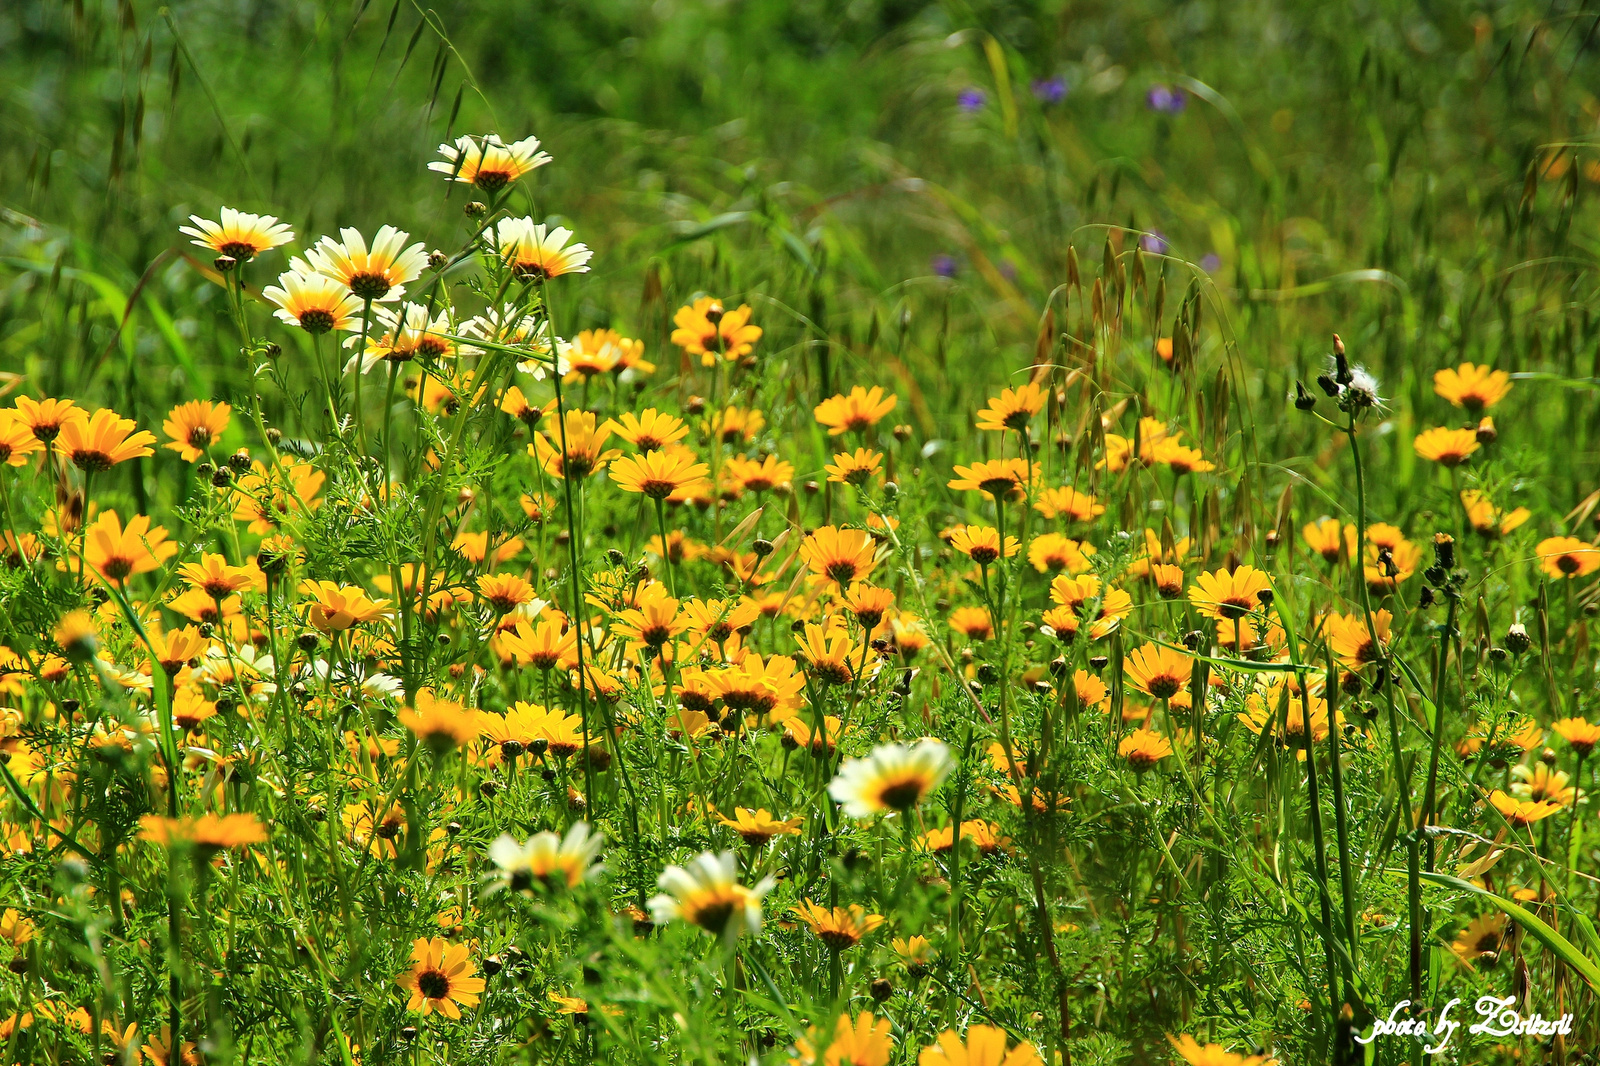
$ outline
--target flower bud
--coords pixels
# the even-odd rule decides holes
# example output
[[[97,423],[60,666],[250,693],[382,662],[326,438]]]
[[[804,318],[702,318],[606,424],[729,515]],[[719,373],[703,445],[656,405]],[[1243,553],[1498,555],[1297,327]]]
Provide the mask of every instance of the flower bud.
[[[1476,439],[1482,445],[1489,445],[1495,443],[1498,437],[1497,430],[1491,417],[1483,417],[1476,428]]]
[[[441,270],[449,263],[449,257],[442,251],[437,249],[430,252],[428,256],[428,264],[431,269],[436,271]]]
[[[238,260],[232,256],[224,255],[220,255],[214,261],[214,266],[217,271],[224,274],[229,273],[238,266]]]
[[[486,213],[488,209],[486,205],[478,201],[470,201],[464,207],[464,213],[470,218],[476,218],[480,217]]]
[[[1531,647],[1532,640],[1523,624],[1518,623],[1510,626],[1505,637],[1505,644],[1508,650],[1514,655],[1521,655]]]

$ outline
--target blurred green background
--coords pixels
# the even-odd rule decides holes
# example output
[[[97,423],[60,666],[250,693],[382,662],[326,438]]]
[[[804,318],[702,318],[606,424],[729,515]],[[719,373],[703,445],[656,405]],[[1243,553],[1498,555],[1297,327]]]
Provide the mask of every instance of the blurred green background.
[[[561,220],[598,252],[576,305],[583,325],[609,322],[646,338],[661,359],[670,309],[699,290],[750,301],[769,332],[767,351],[833,383],[896,380],[927,433],[961,435],[977,395],[1031,360],[1047,300],[1070,331],[1081,310],[1060,291],[1075,246],[1087,280],[1098,271],[1108,234],[1127,249],[1145,232],[1147,286],[1132,289],[1128,344],[1150,350],[1157,275],[1168,278],[1167,322],[1191,285],[1204,294],[1203,366],[1248,365],[1248,390],[1272,422],[1295,375],[1314,371],[1334,329],[1380,374],[1386,395],[1421,404],[1432,367],[1467,358],[1557,375],[1569,382],[1521,399],[1565,433],[1573,483],[1593,473],[1597,337],[1593,322],[1599,13],[1575,2],[1089,2],[925,3],[920,0],[615,0],[415,3],[405,0],[210,0],[161,5],[133,0],[11,0],[0,7],[0,371],[31,374],[38,389],[111,399],[143,418],[184,394],[228,396],[243,385],[216,292],[180,256],[179,222],[225,205],[281,215],[307,243],[338,226],[398,225],[435,247],[463,237],[462,196],[424,168],[442,140],[463,133],[537,134],[556,159],[529,183],[527,211]]]

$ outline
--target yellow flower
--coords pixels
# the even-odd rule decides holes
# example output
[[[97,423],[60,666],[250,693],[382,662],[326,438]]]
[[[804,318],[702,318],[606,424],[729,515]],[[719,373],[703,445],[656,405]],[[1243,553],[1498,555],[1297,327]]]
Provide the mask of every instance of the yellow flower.
[[[731,819],[718,815],[718,822],[732,829],[751,847],[762,847],[774,837],[782,835],[798,835],[804,819],[800,816],[782,820],[776,818],[763,807],[753,811],[739,806],[734,812],[735,816]]]
[[[1002,500],[1017,500],[1023,497],[1028,471],[1026,462],[1022,457],[979,462],[969,466],[954,465],[954,471],[958,476],[948,482],[948,487],[960,491],[981,491],[986,497]]]
[[[1341,536],[1341,523],[1336,519],[1329,517],[1323,517],[1302,527],[1302,535],[1310,549],[1318,553],[1328,563],[1337,564],[1346,548],[1346,541],[1353,540],[1354,526],[1343,526],[1345,535]]]
[[[1139,773],[1146,772],[1162,759],[1173,754],[1172,746],[1166,738],[1146,728],[1142,728],[1131,732],[1120,742],[1117,753],[1128,761],[1131,768]]]
[[[591,412],[568,410],[563,421],[556,425],[557,442],[553,443],[544,433],[536,433],[528,453],[538,459],[548,474],[564,479],[569,471],[577,478],[584,478],[606,467],[608,463],[622,454],[620,450],[602,448],[612,432],[611,422],[597,426],[597,416]],[[563,457],[563,442],[567,453]]]
[[[675,493],[705,482],[710,470],[687,447],[671,446],[643,453],[637,456],[627,456],[615,459],[610,466],[610,477],[622,490],[632,493],[641,493],[654,500],[663,500]],[[569,460],[573,458],[569,449]]]
[[[606,423],[615,434],[635,447],[641,452],[648,453],[675,443],[688,436],[689,430],[679,418],[659,412],[654,408],[648,408],[636,416],[631,412],[624,413],[619,418]]]
[[[881,472],[882,453],[865,448],[859,448],[852,452],[843,452],[835,454],[833,465],[824,466],[829,482],[860,486]]]
[[[1496,788],[1489,797],[1490,804],[1512,825],[1519,828],[1526,827],[1558,812],[1561,808],[1561,804],[1542,800],[1519,799]]]
[[[397,978],[396,983],[410,995],[405,1009],[427,1015],[435,1011],[451,1019],[460,1019],[460,1007],[474,1007],[478,1004],[486,982],[475,975],[478,967],[469,959],[469,946],[463,943],[450,944],[441,937],[415,939],[413,944],[411,969]]]
[[[1083,493],[1071,487],[1058,487],[1045,490],[1037,496],[1033,504],[1034,509],[1047,519],[1063,517],[1070,521],[1085,522],[1104,513],[1106,509],[1093,495]]]
[[[416,694],[414,708],[403,708],[398,715],[399,721],[431,747],[442,751],[458,745],[465,746],[478,737],[480,712],[453,701],[441,700],[430,690],[422,690]]]
[[[155,435],[147,431],[134,432],[136,424],[132,419],[123,418],[114,411],[102,408],[87,420],[72,420],[63,425],[55,448],[87,474],[104,472],[113,466],[129,460],[154,455],[152,446],[156,441]]]
[[[216,850],[239,847],[264,842],[267,838],[266,829],[252,814],[239,813],[220,816],[208,813],[198,818],[173,819],[147,814],[141,820],[140,838],[169,848],[182,844],[192,844],[199,848]]]
[[[335,330],[360,330],[362,321],[356,317],[362,309],[362,302],[340,278],[321,273],[302,260],[293,259],[290,270],[279,275],[277,285],[263,287],[262,296],[277,306],[274,315],[287,325],[300,327],[312,335],[320,335]]]
[[[1546,575],[1555,579],[1583,577],[1600,569],[1600,549],[1588,542],[1567,536],[1560,536],[1543,539],[1534,549],[1540,559],[1541,568]]]
[[[207,449],[219,441],[228,428],[231,410],[228,404],[197,400],[177,405],[169,412],[162,429],[171,441],[163,447],[179,452],[184,461],[192,462],[204,455]]]
[[[1478,916],[1462,929],[1451,945],[1452,951],[1464,962],[1470,963],[1484,957],[1495,959],[1508,939],[1508,919],[1505,914],[1496,912]]]
[[[168,540],[166,530],[160,526],[152,527],[147,516],[134,516],[124,528],[114,510],[101,513],[95,524],[88,529],[85,556],[88,565],[109,581],[122,582],[131,575],[153,571],[178,551],[178,545]]]
[[[711,417],[709,425],[711,436],[725,444],[741,439],[747,442],[753,440],[765,424],[764,416],[760,410],[729,406],[723,411]]]
[[[1031,420],[1045,405],[1048,394],[1039,386],[1030,382],[1014,390],[1009,388],[1003,389],[999,396],[990,398],[988,406],[977,412],[977,428],[981,430],[1001,432],[1008,430],[1025,431]]]
[[[616,618],[616,632],[622,636],[653,648],[659,648],[689,627],[689,623],[679,610],[680,601],[669,595],[667,589],[658,583],[651,583],[642,588],[636,598],[634,607],[619,612]]]
[[[809,664],[811,674],[825,684],[848,684],[855,675],[858,662],[851,659],[855,649],[849,636],[842,626],[835,625],[826,627],[807,623],[798,642],[800,654]]]
[[[859,905],[853,904],[847,907],[825,907],[807,899],[790,909],[799,916],[816,936],[834,951],[844,950],[857,944],[866,935],[885,923],[884,917],[877,914],[869,914]]]
[[[48,444],[56,439],[65,425],[71,422],[87,420],[88,415],[71,400],[47,399],[38,402],[29,397],[18,397],[13,414],[16,422],[28,429],[38,441]]]
[[[1380,610],[1372,613],[1370,630],[1364,617],[1358,614],[1342,615],[1337,613],[1329,615],[1325,623],[1325,629],[1331,650],[1341,663],[1355,671],[1382,658],[1382,650],[1388,647],[1393,615],[1387,610]]]
[[[1581,756],[1587,756],[1600,742],[1600,726],[1578,717],[1570,717],[1554,722],[1551,727],[1554,732],[1561,737]]]
[[[792,487],[792,481],[795,471],[793,465],[770,454],[758,461],[741,455],[728,458],[722,466],[722,475],[725,488],[735,493],[748,492],[762,493],[776,489],[786,490]]]
[[[1083,574],[1092,567],[1088,557],[1097,551],[1092,544],[1074,540],[1058,533],[1048,532],[1036,536],[1029,546],[1029,560],[1037,572],[1046,573],[1055,570],[1064,570],[1070,574]]]
[[[1464,362],[1456,369],[1445,368],[1435,372],[1434,379],[1434,392],[1455,406],[1464,408],[1474,415],[1499,403],[1512,388],[1509,374],[1489,367]]]
[[[894,938],[891,947],[900,961],[913,976],[918,976],[934,961],[936,954],[931,944],[925,936],[913,936],[909,938]]]
[[[875,630],[894,603],[893,591],[858,582],[851,585],[842,600],[843,605],[868,632]]]
[[[848,395],[836,395],[821,402],[814,409],[814,417],[819,424],[828,427],[829,436],[837,436],[849,432],[862,432],[874,426],[898,405],[898,397],[892,394],[885,397],[883,389],[877,385],[869,389],[855,385]]]
[[[1201,615],[1220,621],[1233,621],[1252,613],[1261,606],[1261,593],[1270,591],[1271,584],[1266,574],[1248,564],[1231,571],[1222,569],[1202,574],[1188,591],[1189,599]]]
[[[1264,1055],[1246,1055],[1227,1051],[1221,1045],[1215,1044],[1202,1045],[1191,1035],[1174,1036],[1168,1033],[1168,1039],[1181,1058],[1190,1066],[1276,1066],[1276,1061]]]
[[[1215,464],[1205,459],[1202,453],[1197,449],[1182,445],[1175,437],[1159,441],[1154,445],[1151,458],[1151,462],[1166,465],[1178,474],[1208,472],[1215,469]]]
[[[1008,1049],[1008,1034],[1000,1028],[976,1024],[968,1027],[965,1042],[952,1030],[946,1030],[937,1039],[937,1044],[922,1048],[918,1058],[918,1066],[1043,1066],[1043,1060],[1035,1045],[1023,1041]]]
[[[263,252],[290,242],[295,238],[287,224],[281,223],[273,216],[244,213],[224,206],[220,211],[220,223],[191,214],[190,219],[194,226],[179,226],[180,232],[193,238],[191,243],[199,247],[209,249],[244,263]]]
[[[438,150],[443,159],[429,162],[428,170],[448,175],[450,181],[473,185],[491,194],[499,191],[511,182],[550,162],[552,157],[540,150],[540,140],[532,136],[506,145],[498,135],[491,133],[480,139],[465,135],[457,138],[454,144],[441,144]]]
[[[1553,769],[1541,760],[1530,765],[1520,764],[1512,768],[1512,776],[1516,779],[1511,786],[1511,792],[1521,799],[1550,802],[1562,807],[1572,806],[1576,798],[1576,789],[1569,786],[1570,777],[1566,772]]]
[[[497,247],[501,257],[517,276],[527,278],[551,278],[574,272],[588,272],[592,251],[582,243],[567,244],[573,234],[571,230],[561,227],[550,229],[544,224],[534,224],[530,217],[501,219],[496,228]]]
[[[1170,699],[1188,687],[1193,667],[1193,661],[1190,656],[1163,645],[1145,644],[1136,649],[1129,655],[1125,665],[1125,676],[1132,687],[1157,699]]]
[[[364,301],[399,300],[404,294],[404,284],[418,277],[426,264],[426,252],[420,242],[405,246],[409,234],[385,224],[377,232],[370,246],[358,230],[349,227],[341,230],[342,242],[325,235],[306,255],[306,259],[315,271],[342,282],[357,297]]]
[[[977,641],[993,639],[994,631],[993,621],[986,607],[967,606],[954,609],[948,618],[951,629],[961,633],[970,640]]]
[[[553,669],[563,659],[575,653],[577,635],[575,630],[565,628],[565,618],[550,615],[540,620],[535,628],[523,619],[517,622],[514,630],[500,634],[500,640],[519,662],[542,671]]]
[[[1413,440],[1415,453],[1422,458],[1438,462],[1447,467],[1455,467],[1480,448],[1476,432],[1470,429],[1452,429],[1440,427],[1424,431]]]
[[[753,311],[747,304],[726,312],[721,302],[711,297],[700,297],[692,305],[679,308],[674,317],[675,328],[670,337],[671,343],[683,349],[686,354],[699,356],[702,367],[714,366],[719,352],[727,361],[735,361],[750,353],[763,334],[762,328],[749,323]]]
[[[312,602],[305,605],[311,625],[325,633],[343,632],[354,626],[386,617],[389,613],[389,600],[371,600],[364,591],[356,586],[342,586],[330,581],[305,581],[300,587],[301,593],[312,597]]]
[[[950,546],[981,565],[988,565],[1001,557],[1001,543],[998,531],[993,527],[967,525],[955,529],[950,538]],[[1007,558],[1015,556],[1020,549],[1020,544],[1014,537],[1006,536],[1003,552]]]
[[[871,536],[864,531],[855,529],[841,529],[831,525],[817,528],[801,544],[800,557],[812,573],[837,588],[841,589],[856,581],[865,579],[873,570],[876,546]]]
[[[870,1012],[862,1011],[853,1023],[848,1013],[839,1015],[832,1038],[819,1060],[814,1045],[820,1038],[816,1028],[811,1026],[806,1037],[798,1039],[789,1066],[887,1066],[893,1051],[892,1024],[888,1018],[875,1019]]]
[[[1477,533],[1486,538],[1493,539],[1509,534],[1529,520],[1531,513],[1527,508],[1519,507],[1509,512],[1500,512],[1486,495],[1476,490],[1464,490],[1459,494],[1469,522]]]
[[[179,575],[191,586],[202,591],[213,600],[221,600],[236,592],[258,586],[258,579],[264,576],[259,569],[230,565],[222,554],[203,552],[200,562],[183,564],[179,569]]]
[[[21,421],[16,411],[9,409],[0,410],[0,463],[19,467],[26,464],[30,455],[43,450],[44,444],[34,433],[30,427]]]

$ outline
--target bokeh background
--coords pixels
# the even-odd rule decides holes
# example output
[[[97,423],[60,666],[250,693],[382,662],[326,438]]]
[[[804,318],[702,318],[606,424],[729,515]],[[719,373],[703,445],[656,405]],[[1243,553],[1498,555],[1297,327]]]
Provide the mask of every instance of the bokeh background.
[[[50,392],[107,396],[141,419],[180,395],[230,396],[241,384],[216,292],[180,254],[179,222],[224,204],[281,215],[307,242],[336,227],[396,224],[435,246],[460,240],[464,197],[424,169],[440,141],[464,132],[541,137],[556,160],[530,184],[528,211],[569,225],[598,252],[574,310],[582,325],[615,324],[663,348],[670,309],[698,290],[753,302],[777,352],[830,381],[898,378],[924,431],[959,436],[978,394],[1029,362],[1047,305],[1069,320],[1069,249],[1097,268],[1107,242],[1146,247],[1145,343],[1169,329],[1153,316],[1157,274],[1168,280],[1167,319],[1190,290],[1203,293],[1211,365],[1239,356],[1256,399],[1279,408],[1294,376],[1314,371],[1336,329],[1397,398],[1421,398],[1427,378],[1410,370],[1468,358],[1575,380],[1594,377],[1597,354],[1593,315],[1599,14],[1575,2],[1007,2],[891,0],[481,0],[420,5],[409,0],[11,0],[0,7],[0,371],[33,372]],[[1593,386],[1540,390],[1540,415],[1567,432],[1574,480],[1593,469]]]

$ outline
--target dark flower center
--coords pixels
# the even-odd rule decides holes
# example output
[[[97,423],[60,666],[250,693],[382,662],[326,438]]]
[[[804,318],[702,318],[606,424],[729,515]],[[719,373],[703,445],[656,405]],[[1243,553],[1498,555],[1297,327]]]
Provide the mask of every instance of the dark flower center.
[[[417,988],[427,999],[442,999],[448,996],[450,989],[450,983],[448,977],[442,972],[435,970],[425,970],[417,976]]]
[[[393,285],[385,275],[380,273],[357,273],[350,278],[349,287],[354,295],[366,301],[378,300],[387,295]]]
[[[327,332],[332,329],[335,321],[334,315],[330,310],[322,309],[311,309],[300,313],[299,320],[301,327],[309,333],[319,335]]]
[[[893,809],[903,811],[909,809],[922,797],[923,785],[920,779],[913,778],[888,784],[880,791],[879,798],[884,805]]]

